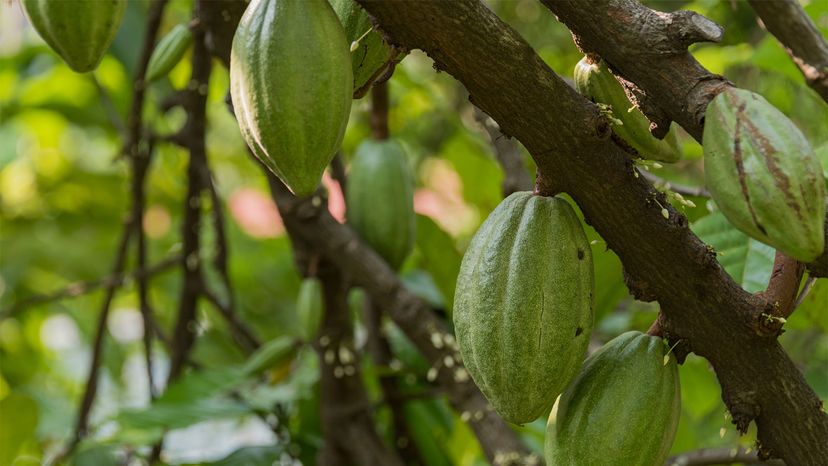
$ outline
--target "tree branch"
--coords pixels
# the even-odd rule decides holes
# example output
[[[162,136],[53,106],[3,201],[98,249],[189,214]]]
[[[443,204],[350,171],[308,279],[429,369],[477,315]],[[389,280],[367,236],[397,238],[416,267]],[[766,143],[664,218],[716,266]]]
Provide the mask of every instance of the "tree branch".
[[[828,43],[800,4],[797,0],[749,0],[750,5],[759,17],[764,26],[784,47],[794,63],[800,70],[809,86],[821,96],[824,101],[828,104]]]
[[[771,316],[776,317],[787,318],[793,312],[799,286],[805,270],[804,264],[800,263],[793,259],[777,251],[775,257],[772,271],[767,288],[760,295],[774,306],[774,310]]]
[[[435,62],[435,68],[450,73],[467,87],[471,101],[498,122],[503,132],[519,139],[535,159],[545,186],[554,186],[571,195],[586,217],[620,258],[628,275],[647,282],[665,316],[665,337],[686,341],[686,348],[708,359],[717,372],[725,401],[740,431],[755,419],[764,450],[796,465],[819,465],[828,454],[828,416],[822,410],[820,401],[775,339],[756,335],[753,329],[762,311],[762,300],[742,290],[720,266],[711,251],[689,230],[685,217],[668,206],[668,218],[663,217],[656,199],[665,200],[642,177],[636,177],[630,160],[608,137],[606,125],[595,106],[557,77],[523,39],[480,2],[471,0],[421,2],[413,0],[357,0],[377,21],[392,44],[424,50]],[[683,31],[692,23],[716,37],[710,24],[693,15],[660,15],[629,0],[599,0],[587,3],[572,0],[544,1],[573,31],[586,51],[595,51],[599,41],[617,53],[602,56],[626,76],[643,74],[642,80],[632,79],[656,98],[648,104],[662,113],[662,121],[676,120],[697,137],[701,136],[704,109],[710,98],[728,83],[722,78],[711,75],[676,45],[668,46],[665,41],[695,37]],[[646,42],[659,31],[666,33],[657,42]],[[637,36],[642,31],[656,31],[643,41]]]
[[[29,307],[70,298],[76,297],[96,291],[102,288],[107,290],[141,277],[148,278],[167,271],[179,263],[181,259],[181,255],[174,255],[143,269],[135,269],[128,273],[121,273],[90,281],[72,283],[61,289],[44,294],[29,296],[18,301],[0,312],[0,320],[12,317]]]
[[[315,202],[313,197],[301,199],[294,197],[279,180],[263,167],[269,182],[272,196],[276,202],[290,236],[307,242],[310,248],[323,255],[341,271],[354,280],[354,284],[363,287],[372,299],[385,310],[437,371],[436,382],[444,389],[453,408],[469,417],[469,425],[477,437],[483,450],[490,462],[504,464],[502,457],[516,457],[515,464],[530,457],[537,459],[511,429],[489,406],[462,365],[454,339],[427,304],[407,290],[397,276],[382,258],[368,246],[364,245],[350,228],[337,222],[324,207],[324,203]],[[448,359],[452,359],[452,368],[443,363]]]

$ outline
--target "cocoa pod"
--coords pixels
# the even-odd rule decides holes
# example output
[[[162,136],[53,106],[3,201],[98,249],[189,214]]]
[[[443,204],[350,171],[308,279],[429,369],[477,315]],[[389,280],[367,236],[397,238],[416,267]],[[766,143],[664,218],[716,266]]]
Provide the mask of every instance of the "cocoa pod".
[[[360,237],[383,257],[393,269],[398,269],[412,250],[414,244],[416,219],[413,207],[413,197],[414,183],[408,160],[400,144],[393,140],[374,141],[368,139],[358,147],[351,163],[348,181],[347,200],[349,224],[356,230]]]
[[[587,359],[577,377],[561,396],[556,413],[550,416],[545,440],[545,456],[547,464],[558,466],[663,466],[670,451],[679,422],[681,400],[678,370],[675,357],[671,356],[660,338],[632,331],[623,334],[610,341]]]
[[[76,72],[87,72],[96,68],[114,39],[120,25],[127,4],[126,0],[93,1],[89,0],[21,0],[24,12],[38,33],[49,46]]]
[[[310,195],[315,191],[325,169],[339,148],[348,122],[352,97],[353,77],[349,47],[343,28],[327,0],[253,0],[247,7],[234,36],[230,66],[231,97],[238,122],[244,139],[256,157],[286,184],[291,191],[300,196]]]
[[[680,159],[681,155],[675,130],[672,126],[666,137],[661,141],[650,133],[650,122],[639,109],[630,102],[622,86],[611,73],[602,60],[584,56],[575,67],[574,79],[578,92],[590,98],[595,102],[611,106],[612,114],[617,123],[611,127],[614,133],[629,144],[638,154],[641,158],[671,163]]]
[[[476,232],[464,256],[457,282],[453,316],[458,344],[468,372],[496,411],[506,420],[519,425],[548,414],[556,398],[578,372],[592,332],[594,281],[591,249],[578,217],[566,201],[560,198],[536,196],[529,192],[516,192],[501,202]]]
[[[320,281],[316,278],[309,277],[304,279],[301,284],[296,304],[296,314],[301,336],[306,341],[311,341],[315,339],[319,331],[324,311],[324,303],[323,290]]]
[[[743,89],[730,88],[716,96],[707,108],[703,137],[704,159],[706,185],[716,203],[730,223],[746,234],[773,247],[789,256],[808,263],[824,250],[825,187],[820,164],[808,141],[798,128],[781,112],[759,95]]]
[[[184,25],[178,24],[160,40],[153,51],[149,61],[146,76],[146,81],[150,82],[168,74],[179,62],[183,57],[186,51],[192,45],[193,38],[191,31]]]

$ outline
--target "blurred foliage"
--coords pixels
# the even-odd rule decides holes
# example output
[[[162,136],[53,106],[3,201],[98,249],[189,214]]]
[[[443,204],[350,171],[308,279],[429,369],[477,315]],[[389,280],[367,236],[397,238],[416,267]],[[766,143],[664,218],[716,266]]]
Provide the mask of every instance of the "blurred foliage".
[[[29,465],[56,454],[70,434],[83,387],[102,292],[31,306],[7,316],[6,310],[19,300],[107,276],[129,200],[127,166],[117,155],[123,142],[118,130],[130,104],[133,74],[146,17],[146,1],[130,2],[123,26],[110,52],[94,75],[75,75],[52,54],[29,27],[16,4],[0,4],[0,229],[0,465]],[[286,358],[245,354],[235,343],[220,315],[204,302],[199,309],[199,338],[192,358],[202,369],[188,373],[150,404],[141,343],[141,323],[135,287],[129,282],[116,296],[108,326],[99,396],[92,413],[92,434],[67,462],[78,465],[110,465],[147,452],[150,444],[167,431],[165,459],[173,464],[266,465],[296,461],[311,464],[321,442],[318,400],[318,364],[315,353],[306,347]],[[417,247],[401,273],[407,285],[448,317],[451,312],[454,284],[462,253],[478,225],[500,200],[503,174],[460,85],[445,73],[435,73],[427,56],[415,51],[398,67],[391,84],[390,132],[406,146],[417,173]],[[299,332],[293,313],[300,282],[287,240],[260,170],[247,155],[236,125],[226,109],[227,71],[216,63],[209,91],[208,155],[228,219],[230,269],[239,313],[270,350]],[[677,1],[645,2],[661,10],[694,9],[726,27],[723,44],[697,44],[691,49],[703,65],[744,87],[761,93],[795,121],[816,147],[827,142],[826,105],[806,85],[782,47],[759,27],[746,2],[709,0]],[[414,396],[403,408],[415,444],[431,465],[486,464],[472,433],[442,396],[416,397],[429,389],[427,364],[394,324],[386,324],[397,366],[380,368],[364,357],[364,379],[374,403],[382,399],[376,377],[391,370],[398,372],[403,391]],[[681,368],[683,413],[673,452],[705,447],[751,445],[753,434],[740,438],[727,419],[716,378],[706,361],[692,355]],[[150,264],[179,252],[187,153],[171,145],[158,145],[149,176],[144,230],[148,236]],[[749,291],[761,290],[769,275],[774,251],[736,231],[700,198],[693,198],[698,207],[684,210],[698,235],[717,251],[721,264]],[[619,260],[589,226],[596,266],[596,343],[630,329],[645,330],[656,315],[657,305],[633,301],[624,285]],[[828,398],[828,284],[821,279],[787,325],[782,342],[823,401]],[[568,79],[580,55],[567,30],[536,0],[489,0],[490,5],[531,44],[555,72]],[[149,87],[146,120],[158,134],[173,134],[185,121],[182,111],[160,112],[158,102],[188,81],[190,64],[186,57],[164,78]],[[181,278],[177,270],[152,277],[150,297],[160,325],[169,331],[174,321]],[[684,160],[655,173],[675,183],[702,185],[701,146],[683,134]],[[355,102],[343,149],[347,161],[358,144],[369,135],[367,98]],[[191,1],[174,0],[165,14],[162,33],[189,19]],[[804,5],[823,33],[828,33],[828,3],[812,0]],[[533,449],[542,449],[544,420],[517,429]],[[203,255],[210,260],[217,246],[209,222],[205,222]],[[158,380],[169,366],[164,345],[156,344]],[[382,407],[378,412],[379,432],[389,434],[392,416]],[[338,188],[330,182],[331,210],[342,209]],[[365,331],[357,318],[357,345],[365,344]],[[221,290],[215,271],[208,274],[211,287]],[[351,299],[359,310],[360,293]],[[525,151],[529,173],[535,172]]]

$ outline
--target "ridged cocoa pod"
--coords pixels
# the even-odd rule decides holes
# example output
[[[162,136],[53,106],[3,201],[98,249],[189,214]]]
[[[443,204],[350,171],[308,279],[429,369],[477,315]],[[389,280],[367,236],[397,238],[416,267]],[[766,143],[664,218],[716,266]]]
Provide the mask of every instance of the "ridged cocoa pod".
[[[507,421],[522,424],[548,414],[556,398],[577,373],[582,363],[592,329],[594,282],[591,249],[578,217],[566,201],[560,198],[536,196],[529,192],[517,192],[502,201],[478,229],[465,254],[457,281],[453,316],[458,344],[468,372],[496,411]]]
[[[627,97],[624,89],[601,60],[596,61],[590,57],[585,57],[575,66],[574,79],[578,92],[590,98],[595,102],[610,105],[613,117],[622,123],[613,125],[612,129],[614,133],[629,144],[638,154],[641,158],[671,163],[680,159],[681,155],[675,129],[671,129],[663,140],[654,137],[649,130],[650,122],[639,109],[634,107]]]
[[[663,466],[672,446],[679,420],[681,399],[678,369],[675,358],[669,354],[660,338],[632,331],[623,334],[610,341],[586,360],[580,373],[561,396],[555,418],[550,415],[545,444],[546,464],[557,466]]]
[[[317,187],[324,171],[341,144],[349,117],[353,87],[353,77],[349,45],[342,26],[327,0],[253,0],[248,6],[238,26],[233,42],[230,67],[230,78],[232,102],[243,137],[255,155],[298,196],[311,195]]]
[[[374,141],[369,139],[359,146],[352,161],[348,179],[347,201],[349,222],[364,241],[377,251],[393,269],[398,269],[412,250],[414,244],[416,219],[413,206],[414,182],[408,159],[399,143],[393,140]]]
[[[706,112],[703,140],[706,184],[713,198],[727,219],[742,232],[777,249],[785,254],[804,262],[810,262],[824,250],[825,187],[820,164],[812,148],[803,134],[786,116],[758,94],[742,89],[731,88],[719,94],[709,105]]]
[[[87,72],[96,68],[114,39],[120,25],[127,4],[126,0],[107,0],[103,1],[85,0],[21,0],[24,11],[34,27],[47,44],[76,72]]]

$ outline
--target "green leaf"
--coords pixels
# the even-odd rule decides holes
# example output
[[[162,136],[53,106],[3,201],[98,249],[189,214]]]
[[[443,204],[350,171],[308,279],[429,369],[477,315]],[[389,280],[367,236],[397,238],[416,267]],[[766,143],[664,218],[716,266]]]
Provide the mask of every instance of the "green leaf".
[[[117,445],[106,445],[97,444],[93,445],[89,445],[77,451],[73,456],[71,462],[72,466],[118,466],[124,463],[124,459],[119,454]]]
[[[692,224],[691,228],[700,239],[715,249],[717,253],[717,259],[731,277],[748,292],[756,292],[766,288],[772,269],[775,253],[774,248],[749,237],[731,225],[720,211],[716,211]]]
[[[216,399],[198,399],[190,402],[170,403],[157,403],[144,410],[132,411],[124,411],[118,415],[117,420],[124,429],[150,430],[158,428],[171,429],[186,427],[199,422],[217,419],[239,417],[251,413],[251,408],[238,401],[227,399],[220,398]]]
[[[270,466],[276,464],[284,450],[281,446],[256,446],[254,447],[246,447],[238,449],[226,457],[213,463],[208,464],[212,466]]]
[[[264,344],[248,359],[243,368],[243,373],[248,376],[256,375],[270,368],[284,364],[286,361],[294,357],[296,352],[296,341],[292,338],[288,336],[280,336]]]
[[[13,392],[0,401],[0,464],[5,465],[12,463],[21,447],[26,442],[33,439],[38,422],[38,406],[33,399],[25,395]]]

